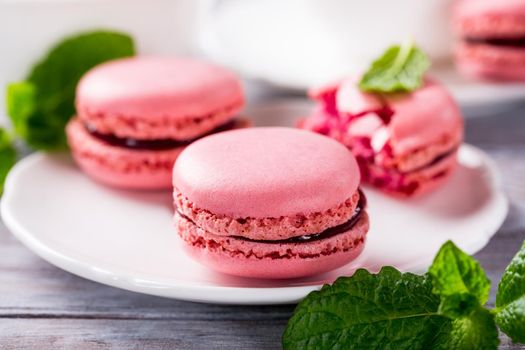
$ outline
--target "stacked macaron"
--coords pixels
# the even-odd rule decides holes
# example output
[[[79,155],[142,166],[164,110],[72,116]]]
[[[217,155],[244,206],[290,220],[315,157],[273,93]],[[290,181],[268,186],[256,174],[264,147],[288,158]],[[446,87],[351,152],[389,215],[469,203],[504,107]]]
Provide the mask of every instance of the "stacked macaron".
[[[460,70],[467,75],[472,77],[502,80],[525,80],[525,0],[505,0],[501,1],[489,0],[459,0],[455,8],[453,23],[460,40],[456,53],[457,64]]]
[[[459,109],[444,87],[435,81],[427,79],[422,87],[410,94],[402,95],[381,96],[362,92],[356,87],[356,79],[350,78],[343,81],[339,85],[313,91],[311,95],[319,104],[317,112],[302,123],[301,127],[332,137],[346,145],[355,155],[359,164],[363,180],[387,192],[404,196],[410,196],[427,192],[439,185],[451,174],[457,162],[456,157],[463,133],[463,124]]]
[[[237,77],[221,67],[200,61],[179,58],[138,57],[118,60],[106,63],[94,68],[83,77],[78,85],[76,97],[77,116],[71,120],[66,129],[69,144],[76,162],[91,177],[103,183],[123,188],[140,189],[154,189],[171,188],[171,178],[173,165],[180,152],[193,141],[206,135],[239,127],[243,122],[235,118],[244,103],[243,91]]]
[[[360,180],[357,164],[351,153],[339,143],[326,137],[305,131],[287,128],[254,128],[226,132],[210,136],[194,142],[183,151],[175,164],[173,178],[176,228],[188,251],[201,263],[213,269],[234,275],[261,278],[289,278],[316,274],[336,268],[354,259],[362,251],[369,223],[365,208],[366,200],[358,188]]]
[[[459,108],[445,88],[435,80],[422,76],[420,84],[409,92],[367,92],[359,87],[360,79],[351,77],[325,87],[311,91],[310,96],[318,103],[315,112],[307,119],[300,122],[299,127],[332,137],[345,145],[353,152],[359,164],[363,180],[391,194],[403,196],[411,196],[427,192],[435,188],[450,176],[457,163],[457,152],[463,138],[463,123]],[[376,81],[388,80],[391,76],[390,66],[385,65],[384,73]],[[410,76],[409,67],[400,69],[402,79]],[[389,54],[395,64],[397,58]],[[402,84],[403,80],[399,80],[394,84]]]

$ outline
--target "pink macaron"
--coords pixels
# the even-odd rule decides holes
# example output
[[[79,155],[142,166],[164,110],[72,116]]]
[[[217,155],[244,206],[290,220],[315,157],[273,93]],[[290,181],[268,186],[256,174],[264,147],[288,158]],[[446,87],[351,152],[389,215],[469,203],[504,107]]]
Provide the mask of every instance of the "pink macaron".
[[[366,201],[359,189],[360,176],[356,160],[346,148],[332,139],[302,130],[275,127],[236,130],[213,135],[194,142],[181,153],[174,167],[173,178],[176,228],[190,254],[199,262],[215,270],[238,276],[275,279],[298,277],[317,274],[342,266],[355,258],[362,251],[369,225],[365,209]]]
[[[363,180],[391,194],[407,197],[428,192],[444,182],[453,171],[457,163],[457,152],[463,138],[463,122],[459,108],[445,88],[436,81],[426,78],[423,86],[412,93],[384,95],[364,93],[357,88],[357,77],[351,77],[340,82],[311,91],[310,95],[318,104],[312,116],[300,122],[299,127],[335,138],[349,148],[357,158]]]
[[[453,20],[455,29],[460,39],[456,52],[456,61],[460,71],[471,77],[512,81],[525,80],[525,0],[505,0],[501,1],[489,0],[459,0],[455,6]]]
[[[171,189],[171,175],[174,162],[182,150],[193,141],[206,135],[239,127],[243,122],[235,117],[244,104],[244,95],[239,81],[236,76],[224,68],[198,60],[170,57],[136,57],[112,61],[95,67],[82,78],[77,88],[76,97],[77,116],[70,121],[66,129],[69,144],[75,160],[84,171],[93,178],[103,183],[121,188],[138,189]]]

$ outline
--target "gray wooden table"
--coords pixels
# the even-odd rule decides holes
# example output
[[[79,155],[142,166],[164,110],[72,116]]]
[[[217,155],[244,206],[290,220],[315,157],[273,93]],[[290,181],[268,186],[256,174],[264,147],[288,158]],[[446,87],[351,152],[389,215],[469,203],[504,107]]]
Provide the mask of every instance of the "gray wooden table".
[[[116,289],[80,278],[63,271],[45,262],[16,241],[0,222],[0,349],[229,349],[279,349],[281,335],[294,306],[223,306],[202,304],[159,298]],[[494,283],[498,281],[503,270],[525,237],[525,104],[488,116],[467,120],[467,141],[484,149],[496,160],[503,172],[506,190],[511,202],[510,213],[502,228],[486,248],[476,255]],[[506,337],[502,336],[501,349],[525,349],[521,346],[512,345]],[[494,300],[494,290],[491,297],[491,304]]]

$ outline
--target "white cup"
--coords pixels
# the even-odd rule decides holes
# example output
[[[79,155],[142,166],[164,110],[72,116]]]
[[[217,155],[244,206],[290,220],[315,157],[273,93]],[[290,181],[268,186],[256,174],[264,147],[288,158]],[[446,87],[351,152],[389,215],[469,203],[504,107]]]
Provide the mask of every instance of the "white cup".
[[[216,2],[207,15],[206,27],[201,38],[202,47],[212,56],[250,76],[288,87],[303,88],[337,78],[342,75],[362,70],[389,46],[411,38],[424,49],[434,62],[444,61],[450,58],[452,42],[449,19],[452,0],[244,0],[222,0]]]

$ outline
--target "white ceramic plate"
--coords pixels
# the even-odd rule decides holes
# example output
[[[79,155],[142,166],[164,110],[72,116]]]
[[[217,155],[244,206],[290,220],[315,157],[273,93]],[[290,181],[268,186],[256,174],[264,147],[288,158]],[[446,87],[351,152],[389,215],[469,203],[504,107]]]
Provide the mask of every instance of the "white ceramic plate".
[[[460,151],[460,167],[446,185],[428,196],[410,201],[400,201],[384,196],[369,187],[365,189],[368,197],[371,228],[365,250],[357,260],[332,272],[308,278],[274,281],[238,278],[210,271],[189,258],[182,252],[181,243],[172,226],[172,211],[171,194],[167,192],[150,193],[115,190],[94,183],[78,170],[67,154],[34,154],[19,162],[8,176],[5,193],[1,203],[2,218],[13,234],[30,249],[54,265],[85,278],[116,287],[149,294],[202,302],[240,304],[271,304],[296,302],[312,291],[342,275],[349,275],[360,266],[376,272],[382,265],[392,265],[404,271],[420,272],[426,269],[442,243],[450,238],[470,254],[481,249],[502,224],[507,212],[507,202],[499,187],[499,176],[491,160],[481,151],[465,144]]]

